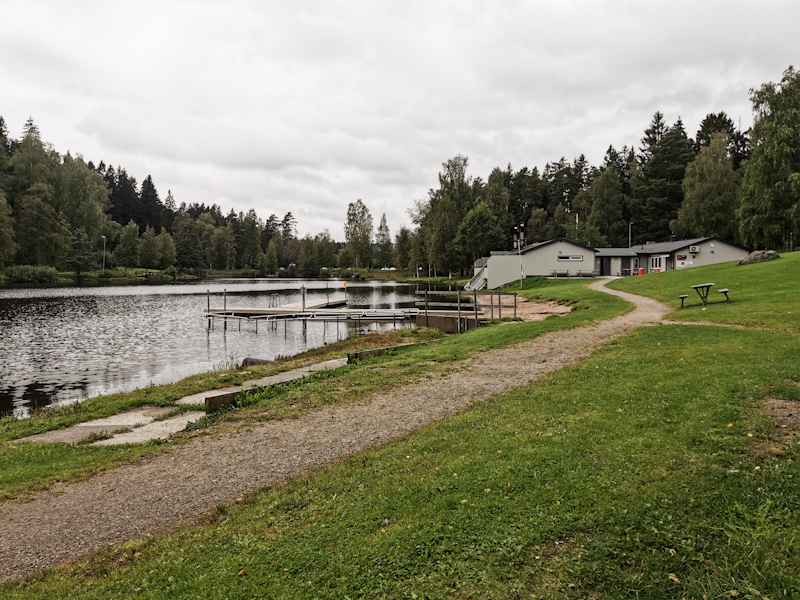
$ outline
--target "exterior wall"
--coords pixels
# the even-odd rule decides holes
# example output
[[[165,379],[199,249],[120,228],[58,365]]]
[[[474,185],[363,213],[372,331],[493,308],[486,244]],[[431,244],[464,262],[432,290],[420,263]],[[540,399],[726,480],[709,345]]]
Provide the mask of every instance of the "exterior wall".
[[[678,269],[697,266],[702,266],[732,261],[738,261],[747,256],[750,252],[719,240],[708,240],[699,244],[699,252],[693,255],[688,252],[688,247],[673,253],[674,257],[686,255],[686,264],[684,268],[679,265],[680,261],[675,261],[676,266],[672,268],[678,268]],[[710,244],[714,244],[713,249]]]
[[[694,245],[699,246],[699,252],[695,254],[689,252],[689,246],[672,252],[662,260],[662,272],[668,270],[679,270],[687,268],[740,260],[749,254],[748,251],[719,240],[708,240]],[[650,257],[659,255],[639,254],[639,261],[640,267],[644,268],[646,273],[652,273]]]
[[[578,271],[591,271],[595,269],[595,251],[577,246],[568,242],[558,241],[522,254],[522,264],[525,276],[550,276],[553,271],[569,271],[572,276],[576,275]],[[516,254],[490,256],[486,270],[487,284],[488,289],[494,289],[515,280],[519,280],[520,274],[520,256]],[[581,260],[570,261],[558,260],[559,256],[580,256]]]

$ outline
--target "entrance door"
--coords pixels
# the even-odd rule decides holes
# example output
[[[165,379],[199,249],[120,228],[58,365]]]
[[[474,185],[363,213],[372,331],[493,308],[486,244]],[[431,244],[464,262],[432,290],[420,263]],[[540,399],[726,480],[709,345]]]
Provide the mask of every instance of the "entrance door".
[[[631,257],[623,257],[621,260],[621,275],[626,276],[631,275]]]
[[[611,267],[611,257],[602,257],[600,263],[601,263],[600,276],[610,275]]]

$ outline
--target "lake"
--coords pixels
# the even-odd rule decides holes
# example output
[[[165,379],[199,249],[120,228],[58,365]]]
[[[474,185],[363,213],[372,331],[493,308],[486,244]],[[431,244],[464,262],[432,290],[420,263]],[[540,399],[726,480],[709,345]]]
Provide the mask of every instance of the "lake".
[[[347,337],[347,324],[310,322],[304,335],[301,322],[282,323],[274,330],[262,322],[256,334],[254,323],[241,324],[229,320],[227,331],[219,324],[209,332],[204,313],[210,291],[212,308],[222,308],[224,292],[230,308],[266,308],[278,301],[281,305],[301,300],[300,286],[307,286],[307,300],[345,298],[343,281],[281,280],[246,279],[151,285],[144,284],[79,287],[0,289],[0,413],[25,417],[32,408],[171,382],[193,374],[232,366],[246,357],[269,359],[291,355]],[[413,306],[415,286],[383,282],[347,283],[346,295],[350,308],[396,308]]]

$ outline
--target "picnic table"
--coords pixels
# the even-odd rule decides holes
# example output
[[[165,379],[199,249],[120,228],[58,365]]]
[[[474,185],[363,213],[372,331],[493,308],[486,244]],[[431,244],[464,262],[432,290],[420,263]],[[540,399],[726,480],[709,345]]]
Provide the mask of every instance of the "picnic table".
[[[703,304],[703,306],[707,306],[708,296],[710,289],[715,286],[715,283],[705,283],[691,286],[698,294]]]

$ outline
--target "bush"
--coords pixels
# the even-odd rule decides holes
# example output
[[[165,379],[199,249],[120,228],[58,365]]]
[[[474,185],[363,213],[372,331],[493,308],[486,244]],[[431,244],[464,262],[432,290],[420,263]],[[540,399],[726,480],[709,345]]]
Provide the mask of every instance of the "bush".
[[[128,274],[125,270],[121,269],[107,269],[104,271],[100,271],[97,275],[98,278],[106,279],[119,278],[128,278]]]
[[[16,265],[6,268],[5,275],[6,279],[13,282],[30,283],[49,283],[57,280],[57,272],[55,268],[45,266],[23,265]]]

